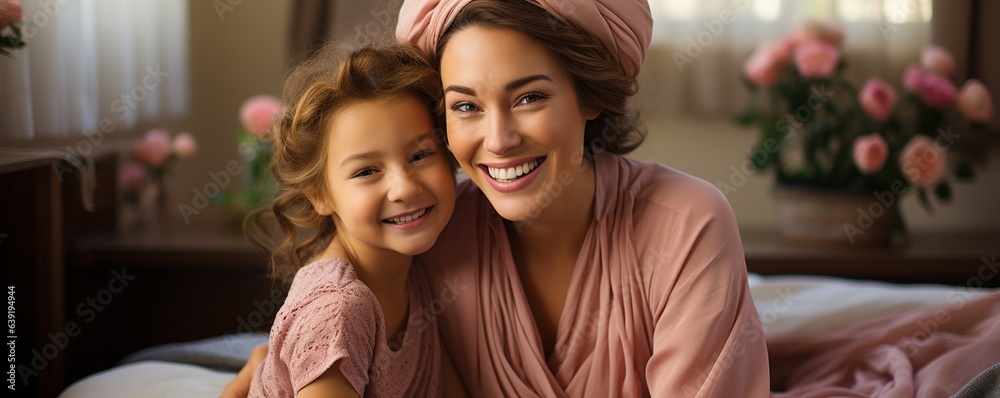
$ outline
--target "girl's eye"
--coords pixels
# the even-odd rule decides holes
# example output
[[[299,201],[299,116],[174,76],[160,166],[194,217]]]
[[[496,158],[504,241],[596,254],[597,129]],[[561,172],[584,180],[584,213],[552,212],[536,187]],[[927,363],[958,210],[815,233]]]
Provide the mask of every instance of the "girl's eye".
[[[474,112],[479,109],[474,105],[468,102],[460,102],[453,105],[449,108],[454,112],[461,113],[469,113]]]
[[[415,162],[429,157],[434,155],[437,152],[433,151],[420,151],[413,155],[411,159],[411,162]]]
[[[358,171],[354,173],[351,177],[352,178],[365,178],[373,176],[376,172],[376,170],[372,168],[367,168]]]

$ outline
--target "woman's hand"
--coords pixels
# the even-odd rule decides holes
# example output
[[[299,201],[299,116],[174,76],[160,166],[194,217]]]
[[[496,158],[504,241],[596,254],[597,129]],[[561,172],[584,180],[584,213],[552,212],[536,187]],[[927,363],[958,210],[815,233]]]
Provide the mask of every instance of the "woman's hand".
[[[265,344],[254,348],[248,361],[236,376],[225,388],[220,398],[245,398],[248,396],[252,379],[257,367],[264,361],[268,351],[268,346]]]

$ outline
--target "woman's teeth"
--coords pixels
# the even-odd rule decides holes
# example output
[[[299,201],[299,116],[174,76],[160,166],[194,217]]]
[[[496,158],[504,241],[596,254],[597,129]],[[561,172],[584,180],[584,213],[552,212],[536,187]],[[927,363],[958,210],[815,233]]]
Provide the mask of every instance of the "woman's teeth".
[[[420,212],[402,217],[394,217],[387,220],[388,222],[396,224],[404,224],[412,221],[421,217],[426,213],[427,209],[425,208],[420,211]]]
[[[501,168],[487,167],[489,173],[492,178],[500,182],[511,182],[533,171],[538,165],[538,159],[514,167],[506,168]]]

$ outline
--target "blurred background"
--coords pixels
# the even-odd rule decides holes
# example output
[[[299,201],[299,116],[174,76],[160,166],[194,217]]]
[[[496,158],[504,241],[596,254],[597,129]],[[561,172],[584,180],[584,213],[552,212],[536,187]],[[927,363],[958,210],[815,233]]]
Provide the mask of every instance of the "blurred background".
[[[260,150],[239,114],[250,98],[280,95],[282,79],[295,63],[326,40],[346,41],[390,32],[400,1],[225,0],[160,2],[152,0],[50,1],[20,3],[24,24],[18,26],[25,45],[0,58],[0,255],[8,285],[19,286],[20,363],[27,363],[55,338],[49,335],[75,322],[82,330],[48,359],[31,364],[40,396],[50,396],[66,383],[113,365],[127,354],[151,345],[251,330],[265,331],[280,301],[270,293],[276,287],[266,279],[266,259],[247,244],[239,231],[238,217],[246,208],[246,186],[254,183],[253,158]],[[743,75],[743,64],[760,44],[783,37],[810,19],[828,21],[842,28],[842,52],[857,85],[872,74],[899,88],[906,66],[920,62],[923,49],[935,43],[953,55],[955,85],[976,77],[995,96],[1000,94],[1000,2],[979,0],[651,0],[655,30],[634,103],[647,123],[648,139],[629,157],[666,164],[723,187],[746,239],[757,232],[768,234],[777,228],[773,173],[745,168],[748,156],[760,138],[756,129],[738,126],[734,118],[751,100]],[[1000,228],[1000,123],[995,115],[986,123],[972,124],[957,118],[948,125],[961,135],[953,149],[972,155],[975,180],[952,182],[950,204],[931,197],[933,212],[924,211],[914,193],[902,196],[902,210],[911,232],[933,236],[969,233],[995,237]],[[146,159],[165,138],[173,151],[157,162],[161,169],[128,169],[127,164]],[[110,289],[125,268],[135,277],[134,288]],[[179,145],[178,137],[185,133],[194,140]],[[141,188],[157,181],[156,193]],[[91,296],[107,311],[89,305]]]

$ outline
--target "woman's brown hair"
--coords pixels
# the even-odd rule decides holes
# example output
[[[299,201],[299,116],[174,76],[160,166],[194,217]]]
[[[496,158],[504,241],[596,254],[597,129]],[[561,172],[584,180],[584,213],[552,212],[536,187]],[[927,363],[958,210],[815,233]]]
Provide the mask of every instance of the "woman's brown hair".
[[[573,78],[577,94],[583,106],[592,109],[602,109],[601,115],[587,122],[585,129],[585,150],[591,153],[605,151],[617,154],[626,154],[638,147],[645,138],[638,115],[629,109],[628,99],[637,92],[638,86],[635,78],[629,77],[605,48],[582,30],[566,25],[542,8],[527,0],[477,0],[469,3],[457,14],[451,25],[438,42],[436,52],[439,64],[442,52],[452,35],[461,30],[475,26],[481,27],[510,29],[526,35],[555,55]]]
[[[302,266],[327,247],[336,230],[331,217],[318,214],[307,194],[326,192],[325,173],[326,152],[333,115],[351,101],[365,101],[411,95],[425,102],[437,126],[441,126],[440,112],[441,85],[439,76],[423,53],[410,45],[389,42],[369,45],[346,51],[331,44],[293,70],[284,82],[283,100],[288,106],[272,127],[273,151],[271,166],[277,188],[273,204],[250,214],[244,221],[244,233],[257,247],[271,253],[271,276],[277,281],[287,285]],[[443,143],[444,131],[439,128],[434,134]]]

